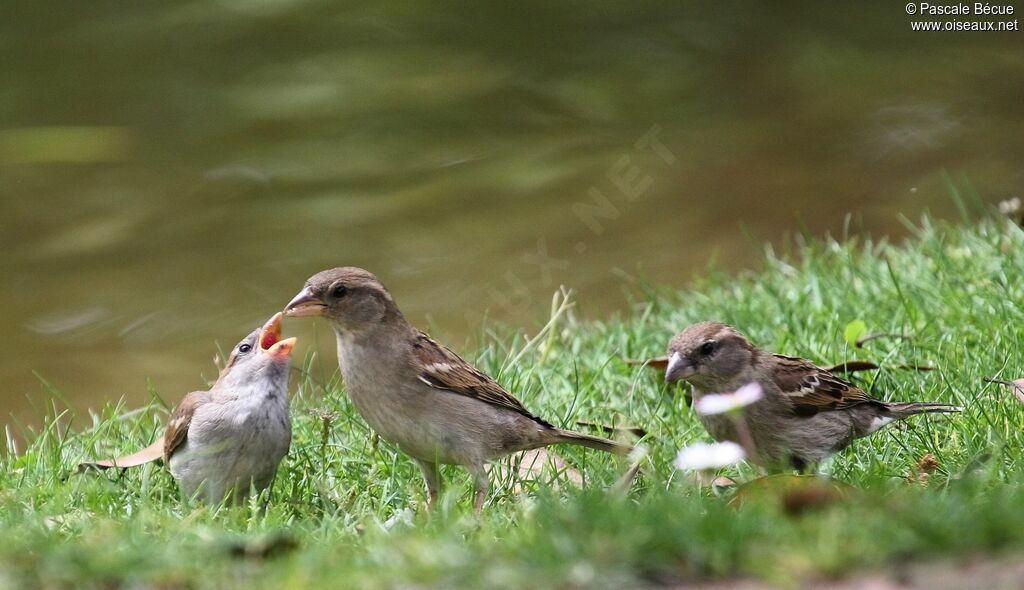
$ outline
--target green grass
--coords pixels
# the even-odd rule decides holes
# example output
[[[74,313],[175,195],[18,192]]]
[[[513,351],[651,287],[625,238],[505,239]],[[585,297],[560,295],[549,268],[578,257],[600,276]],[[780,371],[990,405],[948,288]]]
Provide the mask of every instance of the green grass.
[[[424,490],[416,467],[387,443],[374,439],[351,407],[333,370],[333,355],[295,370],[293,447],[266,502],[216,509],[183,504],[169,475],[159,464],[123,473],[72,474],[78,461],[136,449],[158,436],[167,412],[157,404],[138,413],[114,406],[95,416],[52,419],[20,454],[0,457],[0,587],[391,587],[617,587],[741,576],[780,582],[845,574],[908,559],[926,560],[944,556],[1019,552],[1024,546],[1021,445],[1024,409],[1006,390],[983,382],[985,376],[1024,377],[1024,232],[1001,219],[956,227],[924,220],[905,245],[863,241],[815,241],[783,256],[768,253],[757,273],[706,275],[685,292],[634,286],[635,311],[626,317],[584,323],[562,313],[545,336],[531,340],[509,329],[488,333],[479,351],[463,351],[519,394],[529,408],[563,426],[580,419],[637,423],[648,428],[649,461],[626,498],[606,494],[625,466],[593,451],[563,447],[558,451],[585,475],[584,489],[527,480],[525,493],[514,493],[511,478],[498,482],[479,522],[470,515],[470,479],[461,469],[445,469],[448,491],[440,511],[429,518],[423,514]],[[850,447],[823,470],[858,490],[848,500],[795,517],[786,513],[772,494],[737,508],[672,468],[672,458],[682,445],[706,438],[679,389],[665,387],[658,374],[619,359],[662,355],[669,336],[693,321],[713,318],[732,323],[766,348],[827,363],[851,358],[935,366],[934,373],[884,370],[860,379],[875,395],[888,399],[950,401],[967,407],[955,417],[921,417]],[[878,339],[857,350],[844,340],[844,328],[859,319],[873,332],[903,333],[907,339]],[[940,465],[926,482],[906,482],[918,461],[930,452]],[[417,510],[410,523],[386,529],[381,524],[410,506]],[[748,465],[722,472],[742,480],[758,476]],[[266,545],[281,551],[260,557]]]

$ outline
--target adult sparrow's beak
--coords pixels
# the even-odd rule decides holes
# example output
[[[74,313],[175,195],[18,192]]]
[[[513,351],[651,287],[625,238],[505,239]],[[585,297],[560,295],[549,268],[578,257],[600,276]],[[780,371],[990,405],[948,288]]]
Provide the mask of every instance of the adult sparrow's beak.
[[[285,314],[291,317],[295,317],[318,316],[323,315],[325,305],[321,300],[312,293],[307,286],[289,302],[285,309]]]
[[[675,352],[670,355],[665,375],[665,382],[672,383],[687,378],[695,373],[695,368],[693,364],[689,359],[678,352]]]
[[[295,337],[281,340],[281,320],[284,313],[278,312],[264,324],[259,335],[258,343],[261,351],[272,356],[284,358],[289,357],[297,341]]]

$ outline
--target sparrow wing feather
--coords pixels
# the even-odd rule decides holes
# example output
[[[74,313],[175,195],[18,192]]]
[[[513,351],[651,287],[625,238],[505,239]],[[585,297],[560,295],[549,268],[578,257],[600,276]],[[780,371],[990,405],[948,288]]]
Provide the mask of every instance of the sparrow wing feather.
[[[448,348],[438,343],[422,332],[415,334],[413,342],[413,351],[420,368],[419,377],[420,381],[434,388],[448,391],[462,395],[499,407],[516,412],[548,427],[552,425],[528,411],[520,401],[489,376],[475,368]]]
[[[197,391],[188,394],[176,408],[172,414],[164,437],[163,454],[167,461],[185,441],[194,413],[199,406],[209,401],[210,395],[208,391]]]
[[[839,410],[877,401],[861,389],[804,359],[772,354],[773,380],[790,403],[793,413],[799,416],[809,417],[823,411]]]

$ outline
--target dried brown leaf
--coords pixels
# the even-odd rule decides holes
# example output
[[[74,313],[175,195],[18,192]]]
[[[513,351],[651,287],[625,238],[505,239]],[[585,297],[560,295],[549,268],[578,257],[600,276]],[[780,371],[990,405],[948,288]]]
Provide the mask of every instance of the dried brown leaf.
[[[274,558],[291,552],[299,547],[298,541],[289,534],[279,533],[257,537],[228,545],[228,553],[234,557],[261,560]]]
[[[507,460],[493,465],[492,470],[499,479],[505,479],[515,474],[513,490],[517,494],[523,492],[523,482],[541,479],[554,479],[558,481],[563,481],[575,487],[582,487],[583,477],[581,473],[566,462],[564,458],[552,451],[544,448],[540,448],[526,451],[513,455]]]
[[[738,507],[749,501],[766,501],[777,502],[784,512],[792,516],[801,515],[811,510],[821,509],[845,500],[853,494],[854,489],[847,484],[823,476],[809,475],[770,475],[749,481],[740,486],[729,501],[729,506]]]

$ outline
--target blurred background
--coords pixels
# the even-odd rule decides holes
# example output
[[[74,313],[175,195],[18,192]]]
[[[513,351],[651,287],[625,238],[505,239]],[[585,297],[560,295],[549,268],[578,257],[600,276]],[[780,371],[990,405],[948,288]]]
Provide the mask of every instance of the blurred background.
[[[899,215],[955,217],[950,182],[992,203],[1022,193],[1024,62],[1020,33],[912,33],[902,3],[634,2],[520,2],[501,7],[486,3],[404,1],[375,6],[313,0],[93,1],[6,2],[0,22],[0,161],[2,309],[5,354],[0,355],[0,415],[32,424],[55,388],[79,410],[121,397],[140,404],[151,386],[172,404],[216,374],[211,359],[285,304],[313,271],[337,265],[361,265],[378,273],[412,320],[460,348],[473,342],[483,318],[534,328],[542,321],[558,284],[578,289],[583,316],[626,310],[629,276],[679,288],[708,265],[729,270],[757,267],[761,241],[777,242],[787,235],[841,233],[849,213],[853,231],[897,237],[905,233]],[[285,331],[309,335],[310,325],[288,322]],[[322,353],[333,359],[331,340],[320,335]]]

